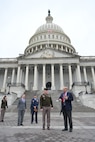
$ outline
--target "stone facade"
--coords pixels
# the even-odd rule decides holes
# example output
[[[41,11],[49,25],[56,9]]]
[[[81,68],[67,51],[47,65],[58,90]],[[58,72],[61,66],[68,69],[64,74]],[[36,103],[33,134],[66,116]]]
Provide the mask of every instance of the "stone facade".
[[[29,41],[29,45],[25,48],[24,54],[16,58],[4,58],[0,59],[0,87],[1,91],[5,92],[7,87],[7,90],[13,87],[14,86],[18,86],[22,85],[25,86],[25,90],[41,90],[45,87],[52,90],[60,90],[64,87],[62,86],[68,86],[70,90],[71,89],[75,86],[84,86],[85,88],[89,86],[91,92],[91,89],[95,90],[95,57],[88,56],[83,57],[78,55],[75,49],[71,44],[71,42],[70,38],[66,35],[61,27],[53,23],[53,18],[49,12],[46,18],[46,23],[39,27]]]

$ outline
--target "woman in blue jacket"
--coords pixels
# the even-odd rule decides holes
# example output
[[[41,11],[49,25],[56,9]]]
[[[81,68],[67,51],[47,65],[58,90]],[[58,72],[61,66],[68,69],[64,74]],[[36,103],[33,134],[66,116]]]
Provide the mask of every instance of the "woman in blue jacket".
[[[39,101],[36,95],[35,94],[33,98],[32,98],[30,107],[31,113],[31,125],[33,123],[34,119],[34,113],[35,115],[35,123],[38,123],[38,119],[37,115],[38,113],[38,109]]]

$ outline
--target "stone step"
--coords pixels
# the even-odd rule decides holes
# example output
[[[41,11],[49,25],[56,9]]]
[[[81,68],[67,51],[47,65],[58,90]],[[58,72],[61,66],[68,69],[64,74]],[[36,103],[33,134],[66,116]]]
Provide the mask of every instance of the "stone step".
[[[80,98],[78,98],[74,96],[74,101],[72,103],[73,108],[73,112],[95,112],[95,109],[93,109],[89,107],[84,106],[79,99]],[[53,105],[54,107],[52,111],[55,112],[59,112],[60,114],[61,107],[61,103],[56,101],[56,99],[57,101],[61,93],[61,91],[49,91],[50,95],[51,94],[53,102]],[[26,94],[27,107],[27,111],[30,111],[31,98],[32,99],[34,95],[35,93],[38,97],[39,100],[42,93],[42,91],[33,91],[31,92],[27,91]],[[7,111],[12,111],[10,112],[15,111],[13,112],[17,111],[17,107],[18,99],[17,99],[10,108],[9,107]],[[40,110],[40,105],[39,108]]]

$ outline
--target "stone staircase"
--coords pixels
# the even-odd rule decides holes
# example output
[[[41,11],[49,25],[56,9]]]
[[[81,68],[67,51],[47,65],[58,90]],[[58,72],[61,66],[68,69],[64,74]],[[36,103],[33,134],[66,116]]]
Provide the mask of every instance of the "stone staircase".
[[[74,96],[74,101],[72,103],[73,108],[73,112],[95,112],[95,109],[91,108],[87,106],[84,106],[82,102],[81,102],[79,98]]]
[[[77,96],[76,98],[74,94],[73,97],[74,95],[74,101],[72,103],[73,108],[73,112],[95,112],[95,109],[93,109],[89,107],[84,106],[81,102]],[[54,107],[52,111],[55,112],[59,112],[60,114],[61,107],[61,103],[56,101],[56,99],[57,101],[62,91],[55,91],[49,90],[49,95],[50,93],[53,101],[53,105]],[[31,91],[26,91],[26,95],[27,107],[27,111],[30,111],[30,106],[31,100],[33,97],[35,93],[40,101],[40,97],[42,93],[42,91],[37,90],[39,91],[35,91],[29,92]],[[13,106],[9,106],[11,107],[7,109],[7,111],[12,112],[16,112],[17,111],[17,107],[18,99],[11,105]],[[39,112],[40,110],[40,104],[39,106]]]

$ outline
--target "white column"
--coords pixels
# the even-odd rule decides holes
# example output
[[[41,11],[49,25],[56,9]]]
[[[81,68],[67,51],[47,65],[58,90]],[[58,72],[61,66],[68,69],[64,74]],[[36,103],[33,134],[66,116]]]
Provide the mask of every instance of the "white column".
[[[52,85],[51,89],[54,90],[55,90],[55,86],[54,73],[54,64],[52,64],[51,67],[51,79]]]
[[[21,81],[24,85],[25,81],[25,72],[22,68],[22,81]]]
[[[20,81],[18,82],[22,83],[22,68],[20,71]]]
[[[51,44],[51,48],[53,48],[53,44]]]
[[[40,49],[42,49],[42,45],[40,45]]]
[[[13,67],[12,74],[11,82],[13,85],[14,82],[15,70]]]
[[[63,52],[63,45],[61,45],[61,49]]]
[[[46,81],[45,79],[46,75],[46,67],[44,63],[43,68],[43,79],[42,90],[45,88],[46,84],[45,85]]]
[[[33,53],[33,49],[32,47],[32,51]]]
[[[83,67],[84,77],[85,82],[87,82],[87,78],[86,67]]]
[[[37,52],[38,48],[36,45],[36,50]]]
[[[5,67],[4,77],[3,84],[2,91],[5,91],[6,88],[7,76],[8,69],[6,68]]]
[[[26,70],[25,81],[25,90],[28,90],[28,82],[29,70],[29,65],[26,66]]]
[[[60,90],[62,90],[64,85],[63,78],[63,68],[61,63],[60,66]]]
[[[34,79],[33,90],[37,90],[37,65],[35,65],[34,68]]]
[[[56,48],[58,51],[58,44],[56,44]]]
[[[20,80],[20,66],[18,66],[17,75],[17,82],[16,82],[18,86],[18,83],[21,83],[19,82]]]
[[[72,82],[73,84],[72,79],[72,74],[71,65],[68,65],[69,71],[69,89],[72,89]]]
[[[65,47],[66,52],[68,52],[67,47]]]
[[[95,90],[95,76],[94,67],[91,67],[92,76],[93,80],[93,85]]]
[[[77,81],[80,82],[81,82],[81,76],[80,69],[80,65],[77,65]]]

